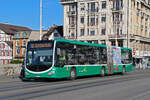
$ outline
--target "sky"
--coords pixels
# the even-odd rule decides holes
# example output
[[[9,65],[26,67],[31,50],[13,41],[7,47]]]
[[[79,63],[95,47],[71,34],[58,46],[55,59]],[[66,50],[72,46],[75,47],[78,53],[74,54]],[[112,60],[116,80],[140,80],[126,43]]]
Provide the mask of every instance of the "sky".
[[[31,28],[33,30],[39,30],[40,28],[40,0],[0,0],[0,23],[7,23],[9,24],[23,26]],[[54,24],[59,25],[63,25],[63,6],[60,4],[59,3],[60,0],[43,0],[43,15],[42,13],[43,19],[42,17],[43,23],[43,27],[44,29],[48,29],[50,27]]]

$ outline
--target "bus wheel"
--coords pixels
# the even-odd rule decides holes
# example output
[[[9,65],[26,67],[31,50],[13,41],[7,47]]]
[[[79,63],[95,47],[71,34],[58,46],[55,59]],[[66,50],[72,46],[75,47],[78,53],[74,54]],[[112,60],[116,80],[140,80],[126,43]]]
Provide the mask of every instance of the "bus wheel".
[[[105,68],[103,66],[101,70],[101,75],[102,77],[105,76]]]
[[[126,72],[126,70],[124,66],[122,70],[122,74],[123,76]]]
[[[76,78],[76,72],[75,68],[72,68],[70,74],[70,78],[71,80],[75,80]]]

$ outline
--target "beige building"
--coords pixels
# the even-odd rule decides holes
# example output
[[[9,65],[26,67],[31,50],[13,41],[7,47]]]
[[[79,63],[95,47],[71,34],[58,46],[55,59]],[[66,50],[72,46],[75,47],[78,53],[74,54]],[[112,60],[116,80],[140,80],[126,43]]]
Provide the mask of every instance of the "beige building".
[[[29,41],[33,41],[40,40],[40,30],[32,30],[30,36],[29,37]],[[48,32],[48,30],[43,30],[42,32],[42,36]]]
[[[59,3],[63,5],[64,9],[63,8],[64,14],[64,37],[68,39],[73,39],[90,42],[105,44],[116,46],[125,47],[132,47],[135,52],[135,57],[137,57],[150,56],[150,0],[61,0]]]

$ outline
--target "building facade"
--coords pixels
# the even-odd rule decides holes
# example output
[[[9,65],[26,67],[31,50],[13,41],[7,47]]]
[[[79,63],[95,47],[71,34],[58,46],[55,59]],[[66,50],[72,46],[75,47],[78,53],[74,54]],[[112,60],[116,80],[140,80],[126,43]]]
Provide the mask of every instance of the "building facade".
[[[60,26],[54,25],[50,28],[49,28],[47,33],[42,36],[42,40],[51,40],[62,39],[63,37],[63,26]]]
[[[134,51],[134,56],[138,58],[146,56],[150,56],[150,0],[61,0],[59,4],[62,4],[64,8],[63,10],[64,14],[64,37],[68,38],[69,39],[73,39],[90,42],[98,43],[116,46],[125,47],[129,47],[133,49]]]
[[[31,29],[30,29],[26,27],[19,26],[7,24],[4,24],[0,23],[0,64],[9,64],[12,59],[17,59],[22,60],[24,57],[25,50],[28,37],[29,37]]]
[[[40,40],[40,30],[32,30],[30,36],[29,37],[29,41],[33,41]],[[48,32],[48,30],[42,30],[42,36]]]
[[[17,31],[15,35],[14,33],[13,40],[13,58],[16,59],[23,60],[25,56],[26,48],[27,44],[31,31],[30,29],[25,29],[27,30]]]
[[[12,39],[13,34],[9,33],[8,31],[3,28],[0,28],[0,65],[5,64],[9,64],[12,59],[12,52],[13,48],[12,50],[13,45],[12,47],[13,44]]]

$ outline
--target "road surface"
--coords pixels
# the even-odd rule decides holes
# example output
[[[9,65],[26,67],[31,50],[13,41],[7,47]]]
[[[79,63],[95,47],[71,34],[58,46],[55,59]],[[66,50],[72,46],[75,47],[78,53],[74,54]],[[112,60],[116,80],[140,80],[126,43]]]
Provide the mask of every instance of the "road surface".
[[[19,78],[0,78],[0,100],[150,100],[150,70],[143,70],[145,71],[140,70],[140,71],[136,70],[126,74],[127,75],[117,75],[101,77],[100,76],[88,77],[80,78],[76,80],[72,81],[66,80],[67,79],[59,80],[51,80],[47,81],[43,80],[37,81],[22,82]]]

